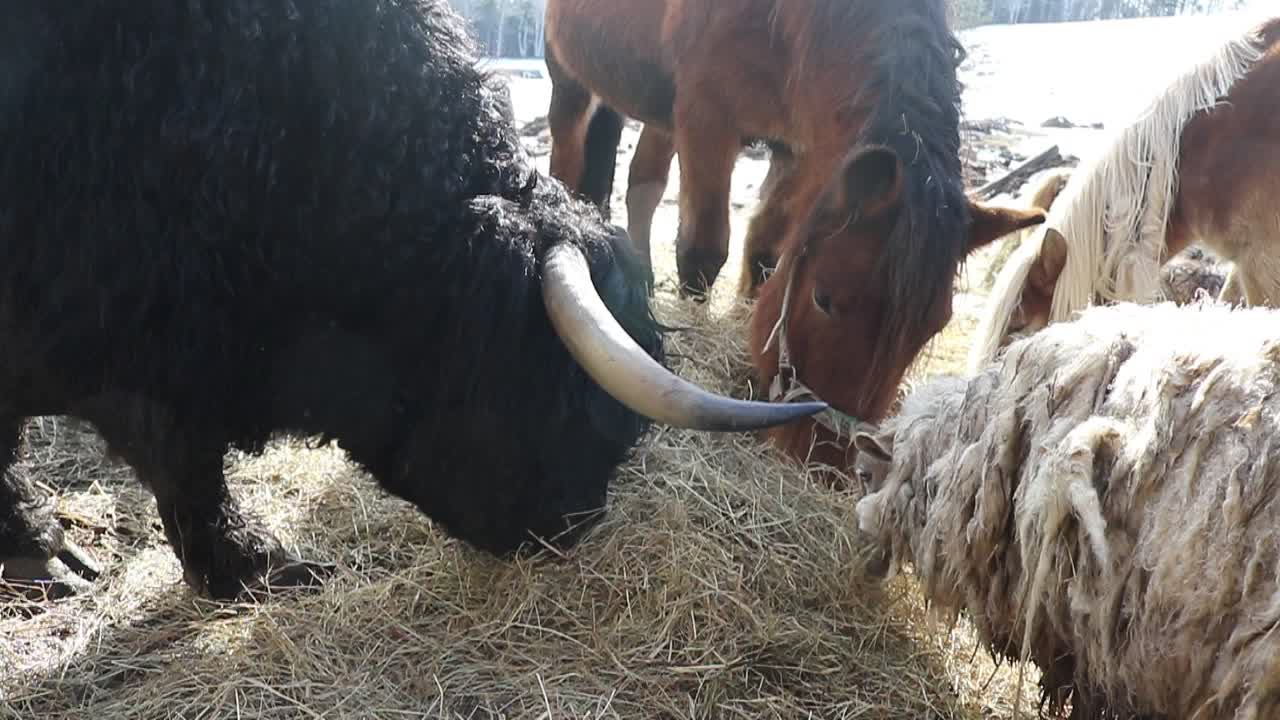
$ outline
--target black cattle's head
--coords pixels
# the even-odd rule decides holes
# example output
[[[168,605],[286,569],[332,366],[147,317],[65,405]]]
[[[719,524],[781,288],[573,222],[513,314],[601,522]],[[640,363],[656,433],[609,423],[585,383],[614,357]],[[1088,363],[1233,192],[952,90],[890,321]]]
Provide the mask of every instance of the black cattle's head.
[[[390,482],[456,536],[492,553],[506,554],[524,545],[572,545],[605,507],[609,479],[653,421],[708,431],[745,431],[789,421],[823,407],[819,404],[779,405],[742,401],[711,394],[665,369],[659,327],[651,313],[642,265],[632,254],[625,231],[604,221],[596,208],[571,197],[557,181],[535,175],[509,197],[485,196],[470,201],[465,218],[449,230],[460,256],[449,259],[448,285],[434,289],[452,308],[439,352],[424,365],[431,381],[417,389],[424,410],[399,442]]]

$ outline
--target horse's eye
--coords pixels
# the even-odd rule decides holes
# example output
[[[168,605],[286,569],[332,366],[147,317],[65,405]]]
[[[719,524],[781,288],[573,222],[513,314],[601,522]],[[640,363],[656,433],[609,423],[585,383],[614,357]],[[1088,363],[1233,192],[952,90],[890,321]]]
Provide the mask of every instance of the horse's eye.
[[[831,302],[830,295],[815,287],[813,295],[813,301],[816,307],[825,314],[830,315],[831,311]]]

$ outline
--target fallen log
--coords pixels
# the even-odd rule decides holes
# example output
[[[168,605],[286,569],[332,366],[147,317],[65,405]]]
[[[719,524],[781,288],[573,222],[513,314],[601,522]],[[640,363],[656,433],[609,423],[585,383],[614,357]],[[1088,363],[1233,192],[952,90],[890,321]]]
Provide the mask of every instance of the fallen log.
[[[1020,187],[1038,172],[1055,167],[1074,166],[1079,162],[1075,157],[1063,157],[1057,145],[1051,147],[1014,168],[1003,176],[971,192],[970,196],[985,200],[989,200],[1003,193],[1010,192]]]

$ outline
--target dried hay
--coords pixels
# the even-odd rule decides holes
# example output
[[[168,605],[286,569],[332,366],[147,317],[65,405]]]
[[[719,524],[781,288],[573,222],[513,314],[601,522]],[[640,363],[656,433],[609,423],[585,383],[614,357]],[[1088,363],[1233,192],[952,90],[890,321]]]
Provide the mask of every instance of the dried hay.
[[[968,631],[940,632],[928,621],[916,585],[904,578],[879,588],[860,581],[860,542],[853,516],[854,499],[814,484],[747,436],[712,436],[660,428],[620,475],[606,520],[570,556],[501,563],[445,539],[415,510],[382,494],[334,449],[281,440],[260,457],[228,456],[233,491],[305,556],[339,563],[337,575],[321,592],[280,594],[259,605],[217,605],[191,596],[160,529],[153,502],[128,471],[103,459],[95,436],[64,420],[43,419],[31,427],[32,448],[19,469],[58,487],[70,534],[103,562],[105,573],[91,594],[35,607],[34,617],[0,616],[0,717],[39,718],[265,717],[948,718],[1009,717],[1013,679],[1007,670],[995,674]],[[658,309],[669,324],[694,327],[671,338],[679,372],[710,387],[744,396],[747,371],[740,306],[721,317],[702,318],[667,298]]]

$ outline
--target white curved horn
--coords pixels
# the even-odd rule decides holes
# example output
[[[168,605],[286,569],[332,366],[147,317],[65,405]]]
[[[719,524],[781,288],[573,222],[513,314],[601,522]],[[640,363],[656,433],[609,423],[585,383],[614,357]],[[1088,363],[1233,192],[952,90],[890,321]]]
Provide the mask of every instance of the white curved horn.
[[[679,377],[655,361],[628,335],[605,305],[592,283],[586,259],[576,247],[561,244],[551,248],[544,261],[542,290],[545,306],[553,325],[572,356],[607,393],[632,410],[653,420],[677,427],[717,432],[750,431],[781,425],[827,409],[826,403],[814,402],[782,404],[736,400],[707,391]]]

